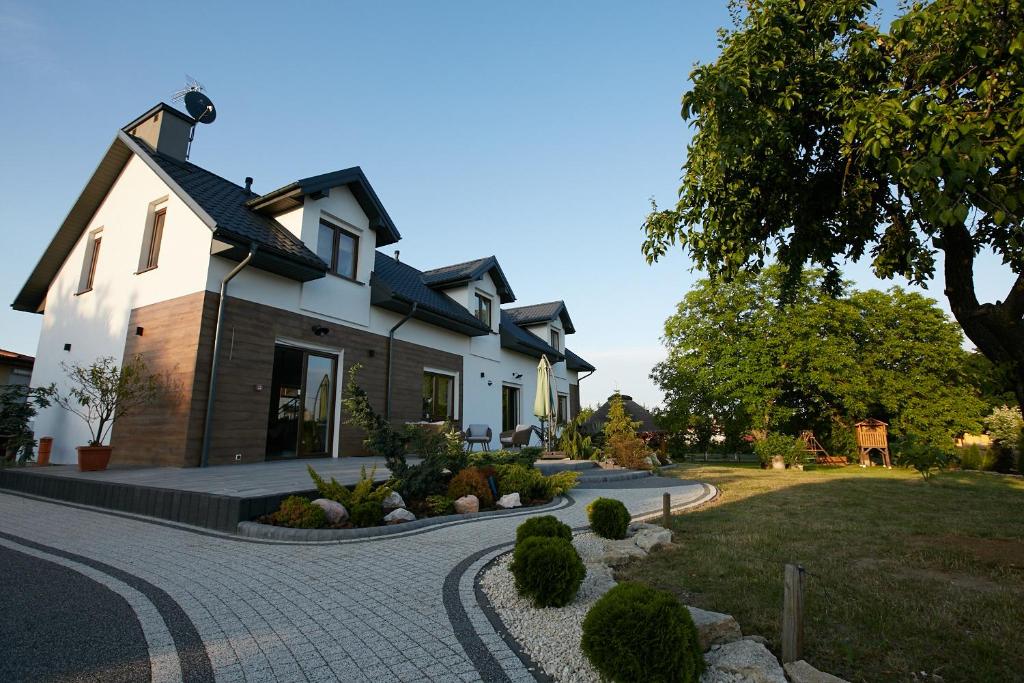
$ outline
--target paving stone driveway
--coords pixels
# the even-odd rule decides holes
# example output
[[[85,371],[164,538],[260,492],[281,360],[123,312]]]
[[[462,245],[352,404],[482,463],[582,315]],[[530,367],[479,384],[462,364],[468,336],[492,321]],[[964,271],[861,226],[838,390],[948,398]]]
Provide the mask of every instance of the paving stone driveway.
[[[474,596],[474,578],[481,567],[507,548],[524,516],[501,516],[411,531],[400,535],[327,544],[289,544],[250,540],[0,493],[0,546],[76,570],[124,596],[134,609],[150,645],[152,679],[239,681],[534,681],[531,673],[495,630]],[[674,506],[706,498],[710,490],[700,483],[653,478],[621,483],[619,488],[576,489],[553,513],[574,527],[585,524],[585,504],[599,495],[622,499],[634,514],[660,510],[662,492],[671,491]],[[168,662],[167,630],[177,647],[177,661]],[[68,638],[74,638],[74,624],[68,624]],[[89,677],[103,679],[102,672],[92,671]]]

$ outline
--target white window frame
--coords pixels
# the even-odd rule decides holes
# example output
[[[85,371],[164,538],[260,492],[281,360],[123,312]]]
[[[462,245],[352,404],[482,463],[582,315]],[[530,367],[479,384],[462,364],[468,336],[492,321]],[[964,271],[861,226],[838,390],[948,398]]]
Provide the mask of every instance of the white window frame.
[[[459,380],[460,376],[459,372],[446,369],[424,366],[423,371],[424,374],[429,373],[446,376],[452,378],[453,383],[452,395],[453,393],[452,422],[458,422],[461,416],[460,409],[460,385]]]

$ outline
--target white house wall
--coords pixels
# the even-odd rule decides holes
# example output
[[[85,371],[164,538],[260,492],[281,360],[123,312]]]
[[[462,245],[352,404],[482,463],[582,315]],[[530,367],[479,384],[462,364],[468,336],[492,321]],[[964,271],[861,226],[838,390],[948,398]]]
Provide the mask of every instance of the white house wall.
[[[121,364],[130,312],[135,308],[201,291],[206,287],[211,231],[138,157],[133,155],[54,279],[47,294],[32,380],[34,387],[56,383],[61,392],[68,390],[62,363],[87,364],[108,355]],[[89,430],[82,420],[55,406],[40,411],[35,422],[35,435],[55,437],[51,459],[58,463],[76,462],[75,447],[89,442]],[[151,203],[165,197],[166,215],[157,268],[137,274]],[[97,229],[102,229],[102,241],[92,291],[78,294],[88,242]],[[71,351],[64,351],[64,344],[71,344]]]

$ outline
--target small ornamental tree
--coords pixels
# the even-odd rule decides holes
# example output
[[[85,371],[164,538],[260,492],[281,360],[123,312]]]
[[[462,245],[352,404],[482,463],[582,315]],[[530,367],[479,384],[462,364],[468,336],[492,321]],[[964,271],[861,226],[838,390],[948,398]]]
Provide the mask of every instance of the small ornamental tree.
[[[993,409],[992,414],[985,419],[986,430],[993,441],[1003,448],[1010,449],[1015,448],[1021,436],[1024,425],[1020,408],[1004,406]]]
[[[603,426],[604,443],[606,450],[619,466],[635,469],[649,469],[650,465],[645,458],[647,450],[646,444],[635,434],[641,423],[632,419],[626,412],[623,399],[617,390],[610,400],[608,417]]]
[[[83,419],[90,431],[89,446],[102,446],[114,424],[120,418],[157,399],[164,388],[157,376],[150,373],[141,355],[136,355],[119,366],[114,357],[102,357],[88,365],[61,363],[72,385],[65,394],[54,392],[54,403]]]

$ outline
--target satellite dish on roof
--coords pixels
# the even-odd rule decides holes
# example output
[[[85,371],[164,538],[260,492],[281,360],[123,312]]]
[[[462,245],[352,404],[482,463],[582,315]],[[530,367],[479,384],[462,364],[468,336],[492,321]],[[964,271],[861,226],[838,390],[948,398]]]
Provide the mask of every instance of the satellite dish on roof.
[[[199,90],[190,90],[184,96],[184,103],[187,111],[197,122],[207,124],[212,123],[216,118],[216,110],[212,102],[208,96]]]

